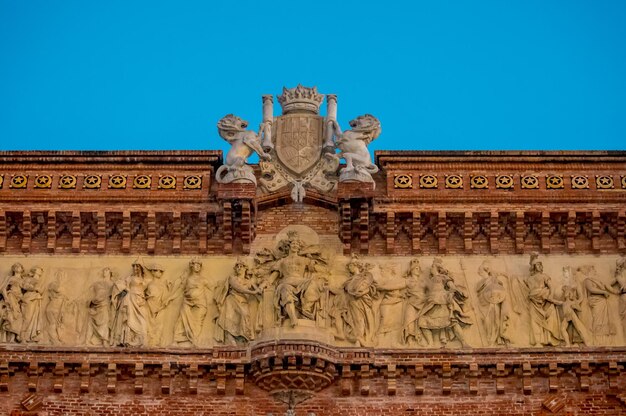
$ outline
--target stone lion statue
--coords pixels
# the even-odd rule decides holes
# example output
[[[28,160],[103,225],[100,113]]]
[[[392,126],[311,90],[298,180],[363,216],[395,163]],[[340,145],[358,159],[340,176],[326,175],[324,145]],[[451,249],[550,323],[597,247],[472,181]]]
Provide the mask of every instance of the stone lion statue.
[[[258,134],[250,130],[246,130],[248,123],[240,118],[232,114],[228,114],[219,121],[217,125],[219,135],[231,145],[231,147],[226,156],[224,165],[220,166],[216,173],[216,179],[218,183],[249,182],[256,184],[256,180],[252,168],[246,164],[248,158],[255,152],[258,154],[261,159],[269,160],[270,156],[262,149],[260,135],[264,128],[263,123],[260,127]]]
[[[370,154],[367,148],[368,144],[379,136],[381,132],[381,125],[379,120],[375,117],[369,114],[365,114],[354,119],[349,123],[352,129],[342,132],[340,127],[336,121],[332,120],[335,138],[335,145],[340,151],[336,156],[345,159],[347,166],[340,171],[340,181],[374,182],[370,174],[378,172],[378,167],[372,163]]]

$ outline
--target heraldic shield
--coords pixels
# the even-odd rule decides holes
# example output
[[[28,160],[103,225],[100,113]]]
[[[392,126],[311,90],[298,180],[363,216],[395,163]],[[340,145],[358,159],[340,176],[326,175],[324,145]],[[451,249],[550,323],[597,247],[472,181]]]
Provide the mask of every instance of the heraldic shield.
[[[275,118],[275,150],[278,161],[285,167],[295,175],[300,176],[313,167],[318,161],[322,155],[323,141],[323,117],[311,114],[287,114]]]

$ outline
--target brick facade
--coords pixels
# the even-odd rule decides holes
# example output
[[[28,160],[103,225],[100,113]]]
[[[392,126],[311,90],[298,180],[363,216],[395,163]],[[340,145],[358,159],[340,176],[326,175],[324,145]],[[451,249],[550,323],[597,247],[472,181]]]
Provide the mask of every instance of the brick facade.
[[[250,253],[257,238],[276,234],[287,225],[307,225],[321,236],[338,236],[345,254],[408,256],[432,255],[573,254],[615,255],[626,253],[626,152],[376,152],[376,187],[343,182],[329,195],[309,191],[302,205],[293,203],[288,190],[262,195],[250,184],[216,184],[212,178],[223,157],[217,151],[121,152],[0,152],[0,255],[142,255],[146,256],[237,255]],[[527,349],[396,350],[333,347],[313,342],[278,341],[243,348],[219,347],[203,350],[80,348],[3,344],[0,348],[0,410],[6,414],[157,415],[192,414],[283,415],[291,399],[297,414],[335,415],[556,414],[626,414],[626,347],[586,347]],[[277,387],[294,393],[292,397],[271,396],[268,392]]]

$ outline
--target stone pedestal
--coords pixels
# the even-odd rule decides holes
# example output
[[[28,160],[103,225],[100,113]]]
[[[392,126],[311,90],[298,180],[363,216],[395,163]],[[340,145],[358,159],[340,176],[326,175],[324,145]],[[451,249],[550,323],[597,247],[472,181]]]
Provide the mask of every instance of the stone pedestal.
[[[244,182],[240,183],[217,183],[217,199],[223,200],[228,199],[254,199],[256,195],[256,185],[250,182]]]
[[[372,182],[358,182],[339,182],[337,186],[337,196],[339,200],[342,200],[358,198],[372,198],[374,195],[375,184]]]

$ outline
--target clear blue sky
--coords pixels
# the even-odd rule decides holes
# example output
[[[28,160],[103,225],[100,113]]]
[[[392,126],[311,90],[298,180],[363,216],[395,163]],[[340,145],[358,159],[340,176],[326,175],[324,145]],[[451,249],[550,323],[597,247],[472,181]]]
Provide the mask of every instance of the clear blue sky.
[[[235,113],[257,127],[261,119],[261,94],[279,94],[283,85],[316,85],[320,92],[339,94],[339,122],[346,128],[348,120],[367,112],[380,118],[384,132],[372,145],[372,149],[623,149],[626,136],[626,1],[527,0],[467,1],[236,1],[72,1],[0,0],[0,149],[227,149],[214,126],[224,114]]]

